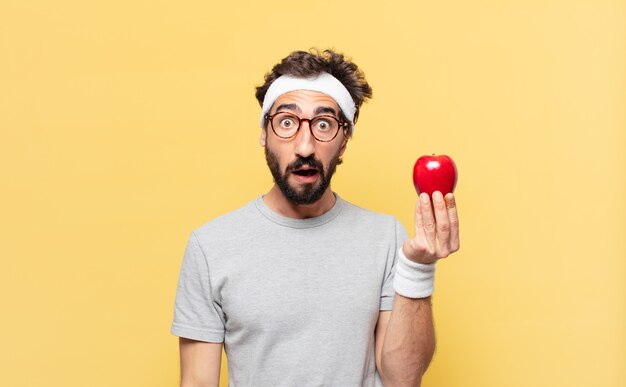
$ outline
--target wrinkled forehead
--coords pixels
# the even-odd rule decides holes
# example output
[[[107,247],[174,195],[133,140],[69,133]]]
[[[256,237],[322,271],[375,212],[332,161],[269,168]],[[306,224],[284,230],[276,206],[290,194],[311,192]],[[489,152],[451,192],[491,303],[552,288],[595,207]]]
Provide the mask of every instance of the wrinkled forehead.
[[[322,114],[331,114],[335,116],[339,116],[340,108],[336,101],[330,96],[321,92],[306,90],[294,90],[281,95],[276,100],[269,112],[274,113],[278,111],[290,111],[299,114],[311,114],[315,115]]]

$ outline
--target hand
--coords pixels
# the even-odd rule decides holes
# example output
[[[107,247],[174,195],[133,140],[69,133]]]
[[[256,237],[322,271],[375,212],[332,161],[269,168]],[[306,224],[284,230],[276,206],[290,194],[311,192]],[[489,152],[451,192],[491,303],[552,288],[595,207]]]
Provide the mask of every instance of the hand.
[[[430,264],[459,250],[460,246],[459,235],[459,223],[455,199],[453,193],[448,193],[445,198],[438,190],[432,193],[434,213],[429,196],[425,193],[421,193],[415,207],[415,235],[403,244],[403,253],[407,258],[417,263]]]

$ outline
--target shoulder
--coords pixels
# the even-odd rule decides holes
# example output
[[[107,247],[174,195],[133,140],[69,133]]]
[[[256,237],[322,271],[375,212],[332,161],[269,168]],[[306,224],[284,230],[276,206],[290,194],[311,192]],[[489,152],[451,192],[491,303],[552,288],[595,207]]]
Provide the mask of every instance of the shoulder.
[[[363,244],[372,248],[372,251],[377,251],[377,248],[383,248],[389,257],[393,257],[396,251],[396,247],[407,238],[407,234],[406,230],[402,224],[395,216],[362,207],[344,200],[344,207],[342,213],[342,222],[341,226],[343,235],[352,240],[356,240]]]
[[[403,227],[399,221],[395,216],[385,213],[374,211],[360,206],[342,199],[344,203],[343,215],[346,219],[350,223],[374,230],[386,229],[390,230],[394,230],[399,227]]]
[[[257,197],[238,208],[207,221],[194,229],[192,232],[198,240],[201,245],[205,244],[211,241],[215,241],[220,239],[232,237],[248,227],[253,227],[258,221],[259,214],[255,204],[258,199]]]

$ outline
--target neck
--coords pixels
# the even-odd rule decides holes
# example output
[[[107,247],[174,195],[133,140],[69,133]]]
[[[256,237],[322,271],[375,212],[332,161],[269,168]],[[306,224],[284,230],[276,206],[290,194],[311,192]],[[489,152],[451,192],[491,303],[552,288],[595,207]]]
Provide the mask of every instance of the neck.
[[[286,217],[301,219],[316,217],[322,215],[331,209],[334,205],[336,200],[335,196],[332,192],[329,186],[320,199],[314,203],[299,205],[291,203],[283,194],[280,190],[278,186],[274,185],[270,191],[265,195],[263,197],[265,204],[273,211]]]

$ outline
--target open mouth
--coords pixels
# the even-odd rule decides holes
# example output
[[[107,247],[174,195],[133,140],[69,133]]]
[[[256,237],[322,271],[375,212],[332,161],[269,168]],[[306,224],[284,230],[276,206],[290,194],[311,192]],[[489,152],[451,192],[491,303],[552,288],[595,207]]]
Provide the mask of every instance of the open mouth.
[[[317,181],[320,177],[320,171],[312,166],[306,165],[291,172],[292,173],[297,182],[305,184],[311,184]]]
[[[294,174],[305,177],[317,175],[316,174],[319,172],[315,169],[301,169],[293,171]]]

